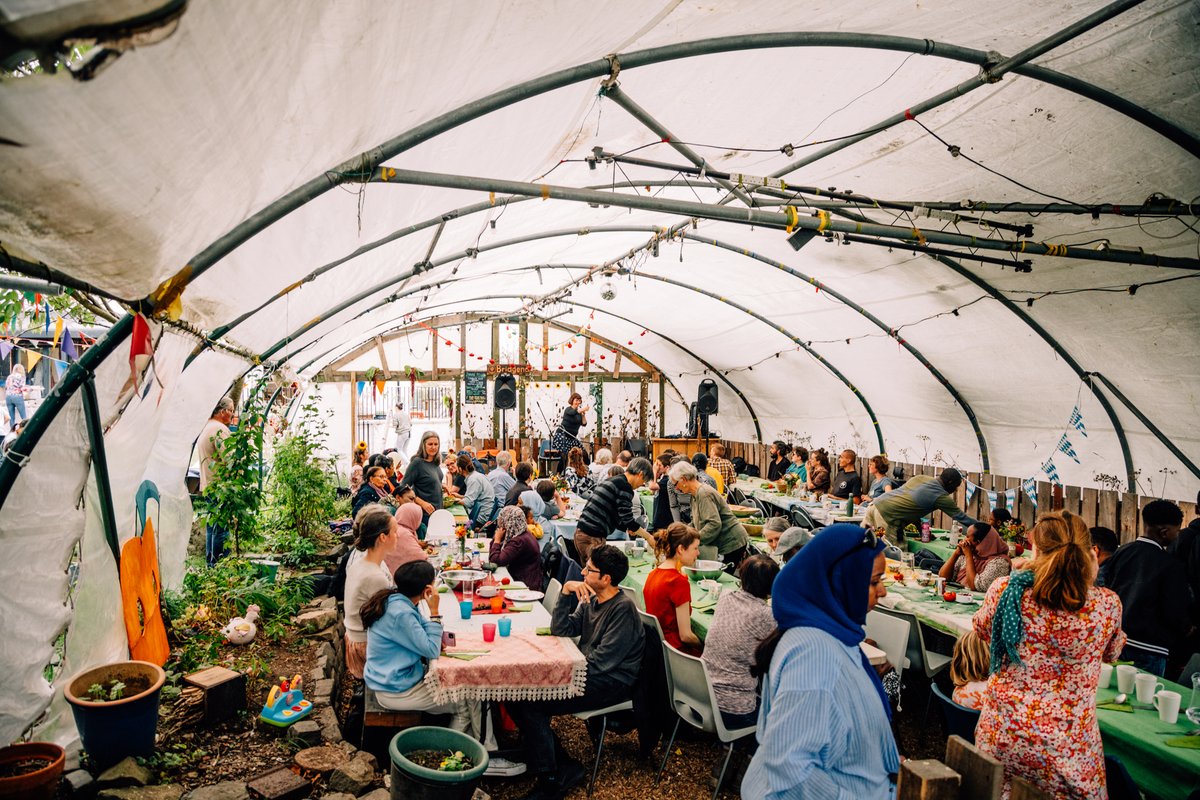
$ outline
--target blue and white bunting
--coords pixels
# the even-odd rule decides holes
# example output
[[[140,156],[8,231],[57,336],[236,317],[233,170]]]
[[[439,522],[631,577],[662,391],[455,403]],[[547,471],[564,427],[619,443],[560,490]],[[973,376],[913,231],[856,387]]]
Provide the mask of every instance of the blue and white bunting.
[[[1026,496],[1035,507],[1037,506],[1037,483],[1034,477],[1029,477],[1022,482],[1022,490]]]
[[[1081,462],[1066,433],[1063,433],[1057,445],[1057,451],[1065,454],[1074,460],[1077,464]]]
[[[1062,485],[1062,483],[1057,472],[1057,470],[1051,458],[1049,459],[1041,465],[1041,470],[1047,477],[1049,481],[1058,485]]]
[[[1078,406],[1075,406],[1071,414],[1069,422],[1080,434],[1086,438],[1087,434],[1083,420]]]
[[[980,487],[968,480],[965,480],[965,485],[966,501],[969,505],[972,501],[974,496]]]

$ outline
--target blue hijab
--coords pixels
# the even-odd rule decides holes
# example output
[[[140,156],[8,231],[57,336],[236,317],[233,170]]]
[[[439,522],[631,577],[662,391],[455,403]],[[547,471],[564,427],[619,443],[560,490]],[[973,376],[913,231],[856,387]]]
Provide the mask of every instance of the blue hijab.
[[[775,580],[772,591],[772,608],[774,617],[781,632],[796,627],[816,628],[829,634],[848,647],[857,647],[865,638],[863,629],[868,609],[868,590],[876,556],[883,551],[885,543],[879,539],[873,548],[862,545],[867,531],[855,524],[839,523],[824,528],[787,563]],[[863,667],[872,680],[890,721],[891,707],[877,672],[860,650]]]
[[[519,500],[522,507],[531,511],[535,522],[539,524],[546,519],[546,507],[544,502],[538,493],[533,490],[529,490],[522,492],[519,496]]]

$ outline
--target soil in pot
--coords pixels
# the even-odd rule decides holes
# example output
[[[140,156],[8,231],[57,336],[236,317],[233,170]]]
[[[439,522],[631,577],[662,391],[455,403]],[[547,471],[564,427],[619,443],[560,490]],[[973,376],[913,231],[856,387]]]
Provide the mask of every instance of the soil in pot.
[[[64,762],[64,753],[61,747],[50,743],[37,742],[19,744],[0,749],[0,798],[22,798],[26,800],[49,800],[54,797],[63,772]]]

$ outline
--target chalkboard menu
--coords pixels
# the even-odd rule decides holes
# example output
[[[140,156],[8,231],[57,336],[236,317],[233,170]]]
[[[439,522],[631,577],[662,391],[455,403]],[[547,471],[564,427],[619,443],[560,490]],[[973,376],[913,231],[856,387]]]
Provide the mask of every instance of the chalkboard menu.
[[[466,404],[487,404],[487,376],[485,372],[477,372],[467,371],[465,375],[464,395]]]

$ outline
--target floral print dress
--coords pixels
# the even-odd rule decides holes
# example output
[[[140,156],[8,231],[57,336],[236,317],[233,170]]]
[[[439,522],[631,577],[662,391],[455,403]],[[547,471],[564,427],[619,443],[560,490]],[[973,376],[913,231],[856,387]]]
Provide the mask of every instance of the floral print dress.
[[[1122,608],[1118,596],[1109,589],[1092,588],[1082,609],[1076,613],[1050,611],[1036,604],[1028,590],[1020,600],[1025,629],[1025,639],[1018,648],[1022,665],[1008,664],[990,677],[976,733],[976,746],[1000,760],[1007,770],[1003,798],[1009,798],[1009,776],[1018,774],[1054,798],[1106,798],[1104,756],[1097,718],[1096,697],[1101,663],[1117,659],[1127,639],[1121,630]],[[995,581],[988,591],[983,605],[973,618],[974,631],[986,642],[991,642],[992,623],[1000,597],[1011,579],[1006,576]]]

